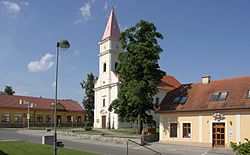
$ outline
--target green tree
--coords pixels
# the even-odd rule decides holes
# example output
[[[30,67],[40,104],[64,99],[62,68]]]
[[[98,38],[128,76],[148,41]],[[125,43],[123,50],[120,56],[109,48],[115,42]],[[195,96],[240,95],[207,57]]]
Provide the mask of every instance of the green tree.
[[[124,51],[118,57],[118,66],[116,71],[118,72],[121,83],[122,82],[119,93],[117,99],[113,101],[109,108],[109,111],[115,110],[115,112],[119,114],[121,121],[130,121],[134,122],[137,120],[138,127],[137,132],[139,135],[143,129],[143,123],[149,124],[153,122],[153,118],[149,113],[154,110],[153,97],[158,91],[157,87],[159,84],[161,79],[165,73],[161,71],[158,64],[159,56],[162,51],[161,47],[158,44],[157,39],[163,39],[163,37],[160,33],[156,31],[156,28],[153,23],[151,23],[142,20],[134,26],[126,30],[121,35],[120,39],[122,47]]]
[[[84,88],[85,92],[85,96],[82,102],[83,105],[85,109],[86,114],[87,126],[91,125],[92,127],[94,120],[94,86],[96,79],[92,73],[88,73],[90,74],[87,74],[87,80],[85,81],[83,80],[80,84],[83,90]]]
[[[11,86],[5,86],[4,92],[2,93],[9,95],[13,95],[15,92],[12,88]]]

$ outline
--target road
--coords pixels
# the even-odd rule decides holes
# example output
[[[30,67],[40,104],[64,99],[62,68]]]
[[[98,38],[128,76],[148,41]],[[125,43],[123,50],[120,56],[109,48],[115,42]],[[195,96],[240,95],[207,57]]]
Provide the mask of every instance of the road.
[[[114,143],[113,147],[112,145],[103,145],[87,143],[82,143],[80,140],[74,139],[70,141],[68,140],[64,140],[59,138],[59,142],[60,141],[64,142],[65,148],[68,148],[80,150],[106,155],[126,155],[126,147],[116,147]],[[17,133],[17,129],[12,129],[14,128],[8,129],[0,128],[0,140],[20,140],[35,143],[41,144],[41,139],[43,139],[39,136],[29,135],[25,135]],[[151,155],[154,154],[148,151],[145,151],[140,148],[138,149],[129,149],[129,155]],[[167,154],[170,155],[175,155],[173,154]]]
[[[97,153],[103,155],[125,155],[127,154],[125,145],[109,143],[108,142],[92,141],[88,139],[80,139],[76,137],[58,135],[58,139],[64,143],[65,148],[70,148],[80,150]],[[202,147],[197,147],[177,145],[168,145],[152,143],[152,144],[147,145],[148,147],[158,151],[159,152],[163,155],[224,155],[222,154],[229,155],[235,155],[231,151],[223,149],[206,148]],[[40,134],[35,135],[30,133],[29,135],[25,134],[21,134],[20,132],[16,132],[21,129],[15,129],[11,128],[11,129],[0,128],[0,140],[20,140],[34,143],[38,143],[41,144],[41,134],[39,135]],[[144,148],[140,146],[130,146],[129,149],[129,155],[154,155],[154,153],[149,151]]]

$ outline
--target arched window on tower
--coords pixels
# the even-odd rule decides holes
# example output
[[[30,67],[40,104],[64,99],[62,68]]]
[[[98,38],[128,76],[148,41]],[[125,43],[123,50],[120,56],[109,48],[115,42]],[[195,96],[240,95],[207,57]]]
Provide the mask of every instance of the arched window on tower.
[[[115,71],[117,68],[118,64],[119,63],[115,62]]]
[[[103,107],[105,107],[105,98],[103,98]]]
[[[106,72],[106,63],[104,63],[103,66],[103,72]]]
[[[158,108],[159,106],[159,97],[156,97],[155,102],[155,108]]]

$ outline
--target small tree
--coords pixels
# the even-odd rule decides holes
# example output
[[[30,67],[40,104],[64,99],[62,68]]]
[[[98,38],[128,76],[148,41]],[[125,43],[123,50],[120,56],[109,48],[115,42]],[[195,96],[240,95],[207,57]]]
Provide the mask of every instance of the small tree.
[[[94,86],[96,79],[92,73],[88,73],[90,74],[87,74],[87,80],[85,81],[83,80],[80,84],[83,90],[84,88],[85,92],[85,96],[82,102],[83,105],[85,109],[86,114],[86,118],[87,122],[86,127],[93,126],[94,118]]]
[[[143,123],[149,124],[153,123],[153,117],[149,113],[154,110],[153,97],[158,91],[157,87],[159,84],[161,79],[165,73],[160,70],[158,64],[159,56],[162,51],[161,47],[157,44],[157,39],[163,39],[163,37],[160,33],[156,31],[156,28],[153,23],[151,23],[142,20],[133,27],[126,30],[121,35],[120,39],[122,47],[125,52],[122,52],[118,57],[118,64],[117,71],[119,75],[120,79],[122,83],[120,89],[117,99],[113,101],[109,108],[110,111],[115,110],[115,112],[119,114],[121,121],[131,121],[133,122],[137,120],[138,125],[137,132],[139,135],[142,131],[143,127]]]
[[[13,95],[15,92],[12,88],[11,86],[5,86],[4,92],[2,93],[9,95]]]

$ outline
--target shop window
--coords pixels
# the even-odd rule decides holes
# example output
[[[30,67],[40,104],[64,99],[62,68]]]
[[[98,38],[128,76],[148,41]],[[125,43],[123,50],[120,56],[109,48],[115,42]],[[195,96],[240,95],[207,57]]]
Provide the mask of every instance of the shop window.
[[[2,121],[3,123],[7,123],[10,122],[10,114],[8,113],[2,113]]]
[[[170,137],[173,138],[177,138],[177,123],[170,123]]]
[[[183,138],[191,138],[191,123],[183,123]]]

